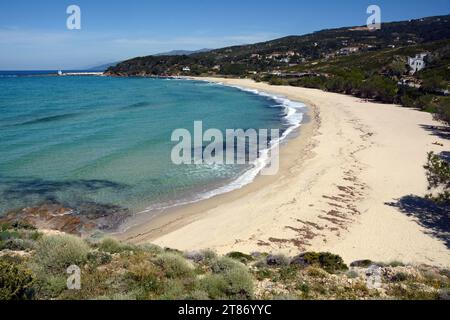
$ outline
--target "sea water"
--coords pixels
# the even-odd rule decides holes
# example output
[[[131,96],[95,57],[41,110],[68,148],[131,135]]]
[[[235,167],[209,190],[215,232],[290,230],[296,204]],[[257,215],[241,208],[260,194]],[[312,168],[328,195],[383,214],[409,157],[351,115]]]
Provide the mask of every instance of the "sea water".
[[[124,207],[135,213],[156,210],[203,199],[241,187],[254,179],[260,170],[256,164],[236,165],[174,165],[171,160],[171,150],[178,143],[171,141],[171,134],[176,129],[183,128],[193,132],[194,121],[202,120],[204,130],[215,127],[223,132],[227,129],[281,129],[283,139],[294,129],[299,126],[302,119],[303,105],[256,91],[205,82],[170,79],[94,77],[60,77],[8,72],[0,75],[0,215],[13,209],[36,205],[46,202],[57,202],[73,208],[84,203],[96,203]]]

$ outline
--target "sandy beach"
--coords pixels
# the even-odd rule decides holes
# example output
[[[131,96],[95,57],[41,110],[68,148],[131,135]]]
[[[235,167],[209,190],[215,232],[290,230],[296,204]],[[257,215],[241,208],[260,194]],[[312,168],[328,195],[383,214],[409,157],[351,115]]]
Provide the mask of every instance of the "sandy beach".
[[[299,135],[281,148],[280,170],[277,176],[259,177],[251,184],[241,189],[194,204],[171,210],[151,220],[144,216],[138,217],[128,231],[116,236],[120,239],[136,243],[151,242],[161,246],[185,250],[213,249],[220,253],[227,253],[231,251],[284,253],[294,255],[304,251],[328,251],[342,256],[347,263],[361,259],[387,262],[397,260],[408,263],[421,263],[450,267],[450,251],[436,227],[426,227],[413,208],[408,207],[410,211],[398,209],[398,201],[410,196],[424,196],[428,190],[424,166],[429,151],[441,152],[450,149],[450,141],[435,136],[429,126],[438,126],[430,114],[396,106],[366,102],[354,97],[297,87],[274,86],[243,79],[207,79],[207,80],[256,89],[305,103],[309,108],[309,121],[301,127]]]

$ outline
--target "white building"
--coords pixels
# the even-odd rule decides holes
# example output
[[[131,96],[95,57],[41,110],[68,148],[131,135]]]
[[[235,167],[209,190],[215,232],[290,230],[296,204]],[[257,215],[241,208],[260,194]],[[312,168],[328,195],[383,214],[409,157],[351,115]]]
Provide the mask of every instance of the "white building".
[[[185,72],[190,72],[191,71],[190,67],[186,66],[185,68],[184,66],[182,70]]]
[[[418,54],[414,57],[408,57],[408,64],[411,69],[410,73],[413,74],[424,69],[426,65],[424,59],[427,55],[426,53],[421,53],[423,54]]]
[[[337,53],[337,54],[342,55],[350,55],[350,54],[358,52],[361,49],[358,47],[348,47],[344,48],[341,48]]]

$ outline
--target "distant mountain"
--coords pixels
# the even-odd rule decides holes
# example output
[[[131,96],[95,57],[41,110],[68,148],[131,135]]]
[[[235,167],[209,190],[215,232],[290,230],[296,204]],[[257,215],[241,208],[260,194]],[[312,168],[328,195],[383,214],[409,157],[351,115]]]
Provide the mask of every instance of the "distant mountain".
[[[290,65],[302,65],[310,61],[331,58],[335,56],[348,54],[370,52],[392,48],[407,47],[446,39],[450,39],[450,15],[436,17],[432,17],[407,21],[387,23],[383,24],[381,30],[371,31],[366,27],[357,26],[334,29],[329,29],[301,36],[290,36],[265,42],[248,45],[234,46],[186,55],[176,55],[168,53],[164,55],[155,55],[144,57],[139,57],[125,61],[112,68],[108,69],[109,73],[119,75],[173,75],[186,73],[183,69],[188,66],[190,75],[197,75],[211,73],[240,76],[252,72],[261,73],[288,69]]]
[[[152,56],[177,56],[190,55],[198,53],[202,53],[211,51],[214,49],[210,49],[204,48],[205,49],[195,50],[194,51],[188,50],[175,50],[163,53],[155,54]]]
[[[184,55],[188,56],[193,54],[202,53],[208,52],[214,50],[205,48],[204,49],[196,50],[175,50],[163,53],[155,54],[152,56],[184,56]],[[87,71],[94,71],[103,72],[110,68],[115,66],[121,62],[115,62],[113,63],[103,64],[103,65],[87,68]]]
[[[125,61],[107,70],[107,75],[128,76],[212,75],[242,77],[251,77],[257,81],[265,81],[275,85],[285,85],[314,88],[340,93],[350,94],[359,97],[389,103],[395,103],[435,113],[440,120],[450,124],[450,15],[398,22],[384,23],[380,30],[372,31],[365,26],[348,27],[324,30],[301,36],[290,36],[256,44],[235,46],[187,55],[170,55],[139,57]],[[416,70],[410,61],[410,57],[420,60],[424,69]]]

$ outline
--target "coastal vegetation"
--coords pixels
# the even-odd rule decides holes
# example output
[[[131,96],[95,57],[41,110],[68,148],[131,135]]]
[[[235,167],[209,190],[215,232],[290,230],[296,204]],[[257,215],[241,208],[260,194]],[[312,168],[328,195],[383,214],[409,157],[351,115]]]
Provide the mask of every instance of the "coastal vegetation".
[[[353,27],[325,30],[302,36],[291,36],[257,44],[229,47],[185,56],[154,56],[140,57],[125,61],[107,70],[107,74],[118,76],[212,76],[250,77],[258,81],[264,81],[274,85],[287,85],[321,89],[327,91],[348,94],[385,103],[394,103],[434,113],[439,120],[449,123],[450,119],[450,15],[383,24],[381,30],[371,31],[364,27]],[[415,72],[407,61],[418,54],[425,54],[425,68]]]
[[[427,197],[433,200],[438,203],[448,206],[450,206],[450,160],[448,157],[436,155],[435,153],[431,152],[428,155],[428,160],[425,168],[427,171],[427,177],[429,184],[429,188],[428,188],[431,192]]]
[[[339,256],[328,253],[305,252],[295,257],[268,254],[263,252],[248,254],[233,252],[223,257],[209,250],[186,252],[162,248],[152,245],[133,245],[119,242],[113,239],[84,240],[78,237],[56,232],[49,233],[40,231],[27,224],[3,224],[1,228],[0,275],[0,300],[56,299],[147,300],[174,299],[188,299],[192,300],[221,299],[255,300],[260,299],[448,299],[450,290],[450,271],[439,267],[405,265],[399,262],[379,263],[368,260],[355,261],[348,267]],[[81,290],[68,290],[66,269],[74,264],[81,269]]]

